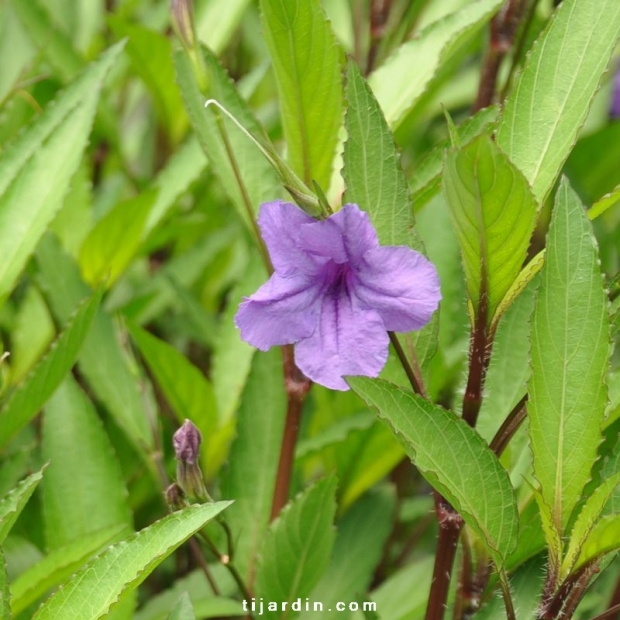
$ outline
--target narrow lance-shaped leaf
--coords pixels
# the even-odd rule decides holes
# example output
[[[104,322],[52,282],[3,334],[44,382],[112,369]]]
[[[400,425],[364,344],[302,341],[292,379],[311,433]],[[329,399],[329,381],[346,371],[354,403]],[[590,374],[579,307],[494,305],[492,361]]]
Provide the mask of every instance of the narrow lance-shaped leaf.
[[[45,407],[42,430],[42,451],[44,459],[50,462],[42,487],[42,501],[47,549],[53,550],[105,528],[123,524],[129,527],[131,523],[131,514],[127,502],[127,493],[120,466],[101,422],[92,404],[73,377],[69,374]]]
[[[613,514],[605,516],[598,521],[590,533],[583,546],[578,560],[575,566],[575,571],[595,559],[600,558],[606,554],[620,549],[620,539],[617,534],[620,529],[620,514]]]
[[[45,557],[15,578],[11,585],[12,597],[11,608],[13,615],[18,615],[52,588],[64,582],[105,546],[109,545],[127,526],[121,525],[110,527],[80,538],[67,545],[48,553]]]
[[[184,593],[168,617],[168,620],[195,620],[196,616],[192,604],[191,600],[188,594]]]
[[[444,61],[456,51],[464,39],[482,27],[496,12],[504,0],[479,0],[466,3],[463,8],[431,24],[415,37],[402,45],[370,76],[369,81],[390,126],[395,127],[402,121],[424,92]]]
[[[342,84],[341,75],[343,55],[318,0],[306,0],[302,2],[289,2],[285,0],[260,0],[264,32],[277,81],[283,125],[293,170],[310,186],[315,180],[325,191],[329,184],[342,113]]]
[[[381,418],[387,421],[395,434],[403,442],[408,455],[422,474],[456,509],[463,517],[467,524],[485,541],[492,558],[500,567],[515,545],[517,540],[518,518],[515,497],[507,474],[484,440],[462,419],[406,390],[380,380],[371,380],[360,377],[351,377],[346,380],[366,403],[378,411]]]
[[[40,410],[45,403],[52,395],[74,364],[98,310],[101,298],[101,290],[81,305],[46,355],[11,395],[0,411],[0,447],[6,445]]]
[[[480,311],[486,312],[486,325],[490,326],[499,305],[519,273],[525,257],[536,219],[537,206],[525,178],[509,161],[488,136],[482,135],[463,148],[450,151],[446,156],[443,186],[461,248],[468,292],[476,318]]]
[[[535,476],[540,483],[542,500],[539,507],[548,515],[561,538],[591,473],[601,438],[601,426],[607,399],[604,378],[610,354],[608,304],[599,265],[596,244],[585,210],[567,182],[563,180],[558,192],[547,239],[547,251],[532,321],[531,342],[531,374],[528,409]]]
[[[0,545],[6,538],[6,537],[43,476],[43,469],[32,474],[23,480],[11,491],[6,496],[0,500]]]
[[[254,581],[257,555],[268,527],[286,411],[286,398],[282,385],[282,361],[280,352],[274,349],[266,353],[255,355],[248,381],[242,396],[238,413],[237,436],[232,446],[229,461],[230,465],[225,473],[222,484],[223,492],[226,497],[234,497],[236,501],[227,513],[227,521],[233,531],[237,533],[235,561],[250,586]]]
[[[0,246],[3,250],[3,259],[0,265],[0,302],[9,294],[32,252],[48,226],[62,206],[62,201],[81,159],[96,111],[103,78],[122,48],[117,45],[102,55],[101,59],[86,69],[73,88],[68,88],[57,100],[55,105],[48,106],[49,110],[32,124],[25,134],[3,152],[0,158]]]
[[[294,613],[291,609],[291,603],[297,599],[306,597],[310,592],[328,566],[334,540],[333,520],[335,515],[335,495],[336,479],[332,477],[323,480],[311,487],[287,506],[272,524],[264,540],[257,569],[256,596],[267,601],[287,602],[287,609],[283,612],[266,611],[264,617],[270,620],[289,618]]]
[[[497,143],[524,174],[532,186],[535,197],[542,203],[552,187],[576,140],[577,135],[586,118],[591,102],[614,49],[620,32],[620,4],[615,0],[564,0],[537,41],[506,103],[497,136]]]
[[[160,563],[186,540],[228,506],[232,502],[219,502],[214,504],[195,505],[169,515],[119,544],[110,547],[81,570],[61,589],[56,592],[36,613],[33,620],[56,620],[61,617],[65,620],[97,620],[105,616],[120,596],[137,588]]]

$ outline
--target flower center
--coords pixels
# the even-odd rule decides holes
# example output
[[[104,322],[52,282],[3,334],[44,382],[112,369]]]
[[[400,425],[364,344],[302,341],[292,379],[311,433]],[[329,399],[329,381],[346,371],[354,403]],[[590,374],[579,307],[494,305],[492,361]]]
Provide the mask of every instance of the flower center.
[[[349,285],[352,274],[352,270],[349,263],[337,263],[333,261],[329,261],[324,268],[324,279],[326,294],[333,298],[341,297],[344,294],[348,294]]]

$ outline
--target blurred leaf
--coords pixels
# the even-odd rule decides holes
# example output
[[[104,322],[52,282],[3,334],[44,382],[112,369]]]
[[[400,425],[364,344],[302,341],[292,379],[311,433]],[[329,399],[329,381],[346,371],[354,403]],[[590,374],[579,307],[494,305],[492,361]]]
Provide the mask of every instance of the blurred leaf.
[[[413,562],[398,570],[387,579],[375,590],[371,594],[371,599],[375,602],[378,615],[381,620],[423,620],[427,603],[433,569],[433,558],[429,556],[421,556]]]
[[[35,55],[35,50],[30,43],[30,39],[12,10],[8,2],[0,4],[0,106],[6,98],[8,98],[17,81],[27,68]]]
[[[571,530],[570,536],[560,571],[560,578],[563,579],[568,575],[579,558],[581,549],[588,539],[589,535],[598,522],[605,507],[616,489],[620,484],[620,471],[612,477],[602,482],[585,501]]]
[[[188,594],[184,593],[181,598],[168,617],[168,620],[196,620],[196,616],[190,599]]]
[[[116,15],[112,15],[107,18],[111,28],[119,38],[128,37],[126,52],[131,60],[133,69],[146,85],[153,99],[156,110],[165,128],[172,143],[176,144],[181,140],[187,128],[188,120],[183,105],[178,86],[175,80],[175,73],[172,61],[172,46],[170,40],[163,35],[138,24],[131,24]]]
[[[615,0],[564,0],[534,46],[512,92],[507,99],[497,135],[497,144],[523,173],[530,183],[537,200],[542,203],[552,187],[569,153],[584,122],[602,75],[606,69],[620,32],[620,4]]]
[[[285,616],[290,616],[291,604],[298,598],[305,598],[317,583],[328,566],[334,540],[334,528],[336,479],[332,476],[313,485],[289,503],[271,525],[263,541],[257,568],[257,575],[255,591],[257,599],[262,598],[267,601],[276,601],[280,604],[287,602],[288,612]],[[281,613],[265,610],[264,617],[272,619],[283,617]]]
[[[228,506],[231,502],[220,502],[212,504],[195,505],[169,515],[126,540],[109,548],[78,572],[75,576],[40,607],[33,620],[57,620],[61,612],[63,620],[96,620],[103,617],[120,596],[135,589],[170,554],[185,541]]]
[[[223,496],[235,498],[235,504],[227,511],[227,522],[237,537],[235,545],[235,562],[250,585],[254,581],[256,557],[268,527],[286,413],[286,398],[282,381],[282,358],[279,350],[275,349],[266,353],[258,353],[254,358],[249,378],[242,396],[238,414],[237,437],[233,443],[229,458],[229,467],[225,472],[222,484]]]
[[[47,349],[55,335],[55,328],[52,318],[41,294],[36,287],[30,285],[19,309],[14,328],[11,334],[11,367],[10,380],[12,384],[19,382],[28,372]]]
[[[100,290],[80,305],[46,355],[20,385],[10,395],[0,411],[0,446],[6,445],[39,411],[56,390],[74,364],[90,329],[101,300]]]
[[[243,610],[241,602],[213,594],[202,570],[198,569],[188,575],[177,579],[171,587],[150,597],[145,603],[143,607],[136,612],[134,620],[167,620],[167,614],[182,595],[186,593],[190,596],[194,610],[198,618],[217,618],[231,616],[243,616]],[[217,566],[210,566],[216,580],[221,588],[225,575],[217,574]],[[224,586],[223,590],[236,590],[236,585],[233,581],[230,588]],[[230,593],[222,591],[222,595]]]
[[[204,57],[209,73],[209,95],[201,92],[196,82],[191,63],[184,51],[178,51],[173,55],[177,77],[190,119],[201,146],[225,190],[230,197],[242,221],[251,226],[250,217],[257,213],[260,204],[265,201],[284,197],[285,193],[273,168],[253,142],[235,123],[219,112],[204,107],[206,96],[212,96],[231,113],[252,136],[258,136],[261,143],[267,140],[266,135],[247,104],[240,95],[229,77],[216,58],[208,50],[204,50]],[[222,131],[227,135],[224,141]]]
[[[269,50],[278,88],[282,122],[292,168],[310,188],[314,180],[326,191],[330,182],[343,109],[342,80],[341,76],[343,55],[337,43],[328,21],[318,0],[308,0],[298,3],[279,0],[260,0],[263,32]]]
[[[231,39],[251,4],[250,0],[211,0],[202,3],[203,11],[197,10],[196,21],[196,28],[199,39],[207,45],[215,54],[220,55],[228,45]]]
[[[505,470],[477,432],[454,414],[435,405],[410,392],[380,380],[353,377],[346,379],[352,388],[387,421],[398,438],[402,440],[409,456],[420,472],[455,508],[463,517],[466,523],[484,540],[493,559],[498,566],[502,565],[505,558],[513,549],[517,540],[518,518],[514,493]],[[465,458],[463,454],[469,454],[472,458]]]
[[[79,256],[79,260],[83,276],[86,282],[95,287],[105,281],[106,287],[111,287],[123,272],[140,246],[146,221],[156,198],[156,192],[144,192],[133,198],[118,204],[101,219],[92,229],[82,244]]]
[[[176,415],[180,425],[186,418],[191,420],[198,428],[203,435],[202,453],[205,465],[209,470],[213,455],[210,449],[217,431],[224,423],[219,418],[212,385],[199,369],[174,347],[136,326],[130,326],[129,330],[144,359],[157,381],[163,393]]]
[[[0,619],[5,620],[10,620],[11,616],[11,592],[9,588],[9,584],[6,571],[6,564],[2,548],[0,546]]]
[[[547,251],[532,321],[531,342],[531,360],[532,374],[529,384],[528,414],[535,475],[541,486],[542,499],[541,510],[547,514],[557,532],[558,537],[565,535],[565,528],[589,478],[601,438],[601,427],[607,398],[604,380],[610,353],[608,311],[608,302],[604,291],[595,242],[586,213],[567,182],[563,181],[559,189],[547,239]]]
[[[32,251],[62,205],[62,200],[81,159],[96,111],[101,84],[105,75],[122,48],[122,44],[110,48],[77,79],[28,129],[0,155],[0,245],[3,249],[3,261],[0,270],[0,301],[10,292]]]
[[[385,115],[386,120],[391,127],[397,126],[420,98],[439,69],[453,54],[463,41],[485,25],[502,4],[502,0],[479,0],[465,4],[463,8],[438,20],[422,30],[417,37],[406,42],[391,55],[369,78],[370,85]]]
[[[25,3],[21,0],[11,0],[12,7],[32,41],[42,52],[47,60],[63,81],[70,81],[86,65],[85,61],[81,55],[75,48],[71,39],[55,25],[45,7],[40,4],[38,0],[29,0]]]
[[[320,601],[324,606],[321,616],[321,620],[329,620],[335,618],[343,618],[343,613],[335,608],[338,601],[353,601],[367,591],[375,569],[381,559],[388,536],[392,529],[395,507],[395,496],[391,489],[384,488],[367,494],[354,504],[337,525],[337,535],[329,567],[310,594],[310,601]],[[308,620],[314,616],[313,611],[300,614],[302,619]]]
[[[415,211],[419,211],[441,188],[441,176],[444,164],[444,151],[451,145],[450,140],[446,139],[439,144],[416,165],[409,186]],[[457,128],[460,144],[465,145],[474,138],[483,133],[489,133],[496,123],[499,115],[499,111],[496,105],[480,110],[460,124]]]
[[[600,558],[604,555],[620,548],[620,539],[617,534],[620,529],[620,514],[613,514],[605,516],[598,521],[589,534],[581,549],[580,555],[573,571],[576,571],[581,567],[595,559]]]
[[[103,529],[121,524],[130,525],[133,519],[127,504],[127,494],[121,470],[109,440],[92,404],[73,378],[67,377],[46,406],[42,430],[42,456],[50,462],[43,485],[42,501],[47,549],[55,550]]]
[[[137,449],[143,453],[146,446],[152,446],[153,440],[145,407],[141,378],[120,341],[120,336],[111,316],[101,308],[94,318],[92,328],[82,347],[78,362],[81,371],[98,399],[102,401],[117,423],[127,434]],[[39,282],[47,295],[54,314],[62,320],[66,320],[73,303],[77,303],[89,293],[90,289],[82,282],[77,265],[62,251],[54,237],[47,235],[37,248],[37,264],[41,276]]]
[[[16,577],[11,586],[12,596],[11,607],[12,613],[16,616],[41,597],[52,588],[64,582],[99,551],[106,546],[123,531],[127,529],[125,525],[121,525],[107,528],[81,537],[64,546],[60,547],[49,553],[36,564]]]
[[[234,323],[234,318],[243,297],[252,294],[267,278],[266,270],[260,261],[252,260],[248,266],[241,280],[229,295],[229,301],[225,311],[218,331],[216,344],[213,352],[212,369],[213,388],[218,405],[218,409],[221,419],[225,421],[229,420],[235,412],[249,373],[252,361],[256,350],[241,339],[238,329]]]
[[[0,500],[0,545],[4,542],[9,532],[36,488],[43,476],[43,468],[20,482],[16,487]]]
[[[516,278],[525,259],[536,220],[537,206],[526,180],[487,136],[482,135],[464,147],[450,151],[446,157],[443,184],[444,191],[452,216],[462,253],[468,292],[477,319],[484,298],[486,302],[486,327],[497,321],[496,310]]]
[[[593,220],[595,219],[604,213],[609,209],[620,203],[620,186],[617,186],[614,190],[597,200],[588,211],[589,220]]]
[[[354,203],[367,212],[377,231],[380,243],[386,245],[407,245],[419,251],[424,251],[421,242],[414,229],[415,222],[409,193],[396,145],[378,104],[356,65],[350,60],[347,67],[346,97],[347,107],[345,123],[348,138],[345,144],[343,157],[344,161],[343,176],[347,188],[343,202]]]

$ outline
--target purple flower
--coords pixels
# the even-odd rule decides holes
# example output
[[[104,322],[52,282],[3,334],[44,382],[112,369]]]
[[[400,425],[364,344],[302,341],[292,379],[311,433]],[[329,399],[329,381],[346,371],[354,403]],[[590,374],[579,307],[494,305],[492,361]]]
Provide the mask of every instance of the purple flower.
[[[322,221],[315,220],[290,203],[278,201],[263,204],[257,221],[275,270],[271,278],[252,295],[241,303],[235,319],[244,340],[263,351],[275,345],[295,344],[295,363],[312,380],[327,387],[339,390],[349,389],[343,378],[348,375],[377,376],[387,361],[389,339],[387,330],[403,332],[420,329],[429,321],[441,298],[437,270],[425,257],[405,246],[379,246],[377,234],[366,213],[353,204],[346,205],[337,213]]]
[[[610,119],[615,120],[620,119],[620,62],[615,75],[614,84],[612,98],[610,108]]]

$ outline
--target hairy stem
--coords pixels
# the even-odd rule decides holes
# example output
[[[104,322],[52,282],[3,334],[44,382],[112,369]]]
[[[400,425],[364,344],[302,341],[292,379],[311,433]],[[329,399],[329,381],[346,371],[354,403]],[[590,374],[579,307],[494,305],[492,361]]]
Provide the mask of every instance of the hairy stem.
[[[511,48],[514,37],[526,6],[526,0],[507,0],[496,16],[491,20],[489,48],[482,69],[480,83],[477,97],[473,107],[474,112],[486,107],[492,103],[495,93],[499,69],[504,58]]]
[[[282,346],[284,380],[287,397],[287,410],[283,437],[271,510],[271,521],[275,519],[286,504],[288,500],[294,462],[294,457],[300,422],[303,402],[311,386],[311,381],[304,376],[295,364],[292,344]]]
[[[431,586],[428,603],[424,620],[443,620],[445,612],[447,598],[451,581],[452,571],[460,533],[464,523],[461,516],[455,510],[437,491],[435,497],[436,512],[440,528]]]
[[[591,619],[592,620],[617,620],[620,616],[620,603],[617,603],[608,609],[604,612]]]

